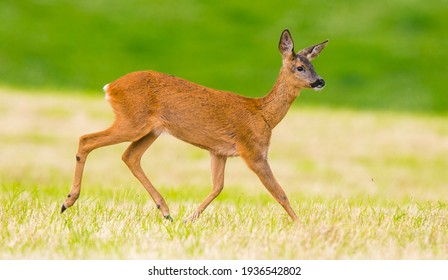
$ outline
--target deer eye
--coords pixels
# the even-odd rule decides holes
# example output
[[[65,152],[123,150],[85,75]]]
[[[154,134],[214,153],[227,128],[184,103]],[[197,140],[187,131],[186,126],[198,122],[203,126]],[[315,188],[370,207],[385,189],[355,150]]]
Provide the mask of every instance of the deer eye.
[[[300,72],[305,71],[305,68],[303,66],[299,66],[295,69]]]

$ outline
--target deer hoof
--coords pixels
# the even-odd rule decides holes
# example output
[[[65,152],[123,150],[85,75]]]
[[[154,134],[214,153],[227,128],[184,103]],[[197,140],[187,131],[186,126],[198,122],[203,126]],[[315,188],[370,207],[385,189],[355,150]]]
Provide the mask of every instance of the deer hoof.
[[[169,215],[166,215],[163,217],[171,222],[173,222],[173,218]]]
[[[60,213],[62,214],[66,209],[67,209],[65,205],[63,203],[62,205]]]

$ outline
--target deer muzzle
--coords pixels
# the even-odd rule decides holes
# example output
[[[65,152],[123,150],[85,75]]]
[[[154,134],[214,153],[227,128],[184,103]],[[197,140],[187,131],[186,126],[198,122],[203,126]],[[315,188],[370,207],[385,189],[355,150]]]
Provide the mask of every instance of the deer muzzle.
[[[309,85],[313,88],[313,89],[317,91],[323,89],[325,85],[325,81],[321,78],[318,79]]]

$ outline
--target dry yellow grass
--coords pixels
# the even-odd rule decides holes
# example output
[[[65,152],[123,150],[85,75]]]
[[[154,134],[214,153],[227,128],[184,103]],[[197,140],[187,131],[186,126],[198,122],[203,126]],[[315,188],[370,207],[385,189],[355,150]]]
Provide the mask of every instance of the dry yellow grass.
[[[126,144],[100,149],[90,154],[86,167],[81,197],[74,208],[63,215],[58,214],[60,204],[69,190],[74,166],[77,139],[80,135],[105,128],[113,119],[107,102],[100,96],[65,95],[26,93],[3,89],[0,94],[0,255],[2,259],[78,258],[253,259],[340,259],[391,258],[448,259],[448,128],[445,117],[383,112],[362,112],[321,108],[294,108],[274,131],[270,152],[271,166],[302,220],[301,225],[293,226],[284,212],[269,195],[255,176],[239,158],[228,160],[224,191],[196,223],[187,226],[181,222],[206,195],[210,188],[208,153],[167,136],[159,138],[144,157],[143,165],[150,178],[165,197],[175,218],[173,224],[163,221],[146,193],[120,160]]]

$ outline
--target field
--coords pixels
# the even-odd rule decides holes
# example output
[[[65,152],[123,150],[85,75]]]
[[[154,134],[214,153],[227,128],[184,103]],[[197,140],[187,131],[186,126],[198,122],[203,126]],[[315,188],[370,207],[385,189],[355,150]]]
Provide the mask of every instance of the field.
[[[152,69],[182,77],[210,87],[237,92],[251,96],[260,96],[272,86],[281,63],[277,45],[282,29],[289,28],[296,44],[296,50],[330,39],[328,47],[314,63],[319,74],[326,78],[328,95],[324,98],[308,96],[301,102],[343,108],[381,109],[446,114],[448,106],[448,86],[444,81],[448,72],[448,39],[447,3],[443,0],[434,0],[429,4],[420,0],[333,1],[317,0],[310,1],[296,0],[273,1],[259,0],[256,5],[249,1],[232,0],[222,1],[188,0],[173,1],[111,0],[45,0],[0,1],[0,37],[5,39],[0,46],[0,85],[31,89],[59,89],[93,94],[103,85],[130,71]]]
[[[77,139],[80,135],[105,128],[111,123],[112,113],[102,95],[57,94],[53,92],[28,92],[2,88],[0,95],[0,259],[311,259],[448,259],[448,130],[445,117],[436,115],[362,111],[306,106],[299,104],[274,131],[270,153],[270,162],[276,176],[288,194],[294,209],[298,212],[301,222],[297,225],[292,224],[287,215],[239,158],[230,159],[227,164],[225,189],[195,224],[186,224],[182,222],[205,197],[210,189],[208,153],[167,136],[161,137],[144,156],[144,168],[171,208],[175,222],[163,220],[148,195],[119,158],[127,145],[108,147],[93,152],[87,162],[81,196],[76,205],[61,215],[60,206],[69,190],[74,168]],[[324,99],[328,93],[324,92],[319,97]],[[303,97],[315,93],[303,92]]]

